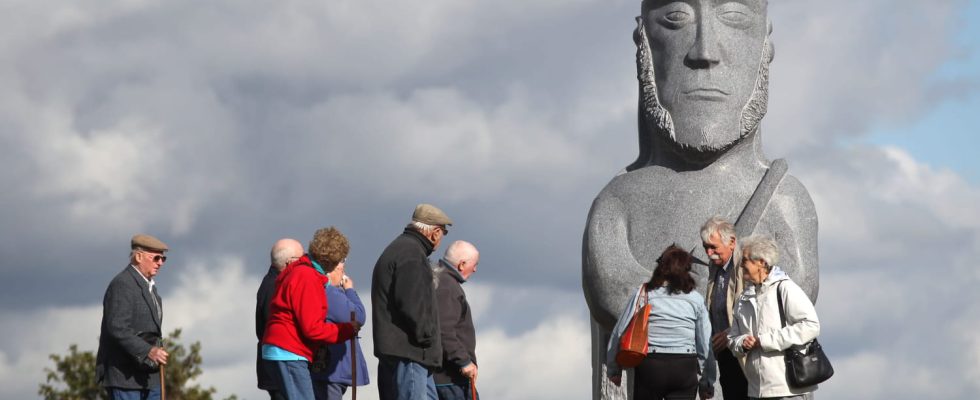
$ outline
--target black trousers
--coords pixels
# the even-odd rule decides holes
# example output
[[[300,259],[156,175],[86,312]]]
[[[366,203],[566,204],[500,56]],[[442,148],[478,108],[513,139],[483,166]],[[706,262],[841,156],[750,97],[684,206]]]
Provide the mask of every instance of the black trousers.
[[[715,354],[718,365],[719,373],[719,379],[722,389],[723,395],[725,400],[747,400],[747,382],[740,364],[735,356],[727,349],[725,349]]]
[[[635,370],[634,381],[634,400],[647,400],[676,399],[694,400],[697,394],[699,369],[696,355],[689,354],[650,353]]]

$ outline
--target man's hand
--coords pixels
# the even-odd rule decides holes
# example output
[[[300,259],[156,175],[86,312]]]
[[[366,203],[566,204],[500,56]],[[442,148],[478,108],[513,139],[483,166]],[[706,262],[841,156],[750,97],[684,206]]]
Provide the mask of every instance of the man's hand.
[[[349,323],[352,327],[355,333],[355,335],[358,333],[362,326],[358,321],[350,321]]]
[[[727,347],[728,337],[728,328],[725,331],[719,332],[712,336],[711,341],[713,350],[716,354],[722,350]]]
[[[700,399],[705,400],[710,399],[714,397],[714,387],[712,386],[710,387],[704,387],[700,388],[699,393]]]
[[[169,354],[161,347],[152,347],[148,353],[147,358],[161,365],[166,365]]]
[[[622,380],[622,376],[620,375],[614,375],[609,378],[611,382],[615,384],[617,387],[621,385]]]
[[[478,369],[476,365],[472,362],[466,366],[460,369],[460,373],[465,377],[471,380],[476,381],[478,373]]]
[[[743,340],[742,345],[743,350],[746,352],[760,347],[759,339],[755,336],[748,336]]]

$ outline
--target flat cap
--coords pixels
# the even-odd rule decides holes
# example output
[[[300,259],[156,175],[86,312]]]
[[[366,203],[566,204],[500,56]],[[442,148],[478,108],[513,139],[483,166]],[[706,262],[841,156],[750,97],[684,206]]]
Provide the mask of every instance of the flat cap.
[[[145,234],[135,234],[131,240],[131,248],[133,249],[140,248],[154,251],[165,252],[169,250],[168,246],[163,242],[155,237]]]
[[[415,210],[412,217],[412,220],[430,225],[452,225],[452,221],[442,210],[435,206],[430,204],[423,203],[416,206]]]

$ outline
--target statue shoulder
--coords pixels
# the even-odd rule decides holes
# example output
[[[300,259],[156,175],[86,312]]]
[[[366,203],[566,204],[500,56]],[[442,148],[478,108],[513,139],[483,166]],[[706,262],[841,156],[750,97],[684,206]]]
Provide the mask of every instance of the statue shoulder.
[[[778,187],[776,193],[776,200],[787,215],[789,217],[794,216],[800,219],[816,219],[816,212],[815,205],[806,187],[793,175],[787,174]]]

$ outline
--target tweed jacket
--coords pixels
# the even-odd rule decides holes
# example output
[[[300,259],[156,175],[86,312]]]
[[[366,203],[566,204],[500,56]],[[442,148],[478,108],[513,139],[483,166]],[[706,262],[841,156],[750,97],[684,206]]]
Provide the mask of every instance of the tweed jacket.
[[[96,377],[103,387],[109,387],[125,389],[145,389],[159,386],[159,372],[153,369],[147,356],[152,346],[139,335],[155,334],[157,338],[162,336],[162,302],[159,295],[150,292],[149,285],[134,267],[127,265],[110,283],[105,293],[103,301],[103,313],[96,364]],[[159,313],[153,298],[159,306]]]
[[[744,289],[744,285],[741,267],[741,251],[740,247],[736,247],[731,256],[731,269],[729,272],[729,281],[727,285],[727,293],[726,298],[727,302],[726,307],[729,325],[733,325],[733,309]],[[710,265],[705,298],[706,302],[706,306],[710,313],[712,307],[714,284],[719,268]]]

